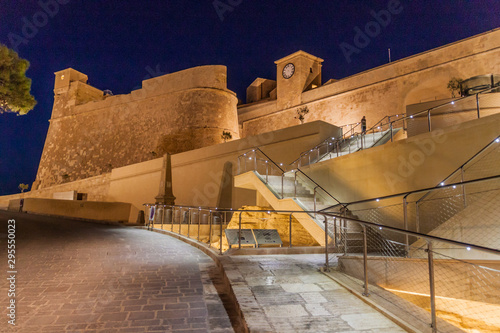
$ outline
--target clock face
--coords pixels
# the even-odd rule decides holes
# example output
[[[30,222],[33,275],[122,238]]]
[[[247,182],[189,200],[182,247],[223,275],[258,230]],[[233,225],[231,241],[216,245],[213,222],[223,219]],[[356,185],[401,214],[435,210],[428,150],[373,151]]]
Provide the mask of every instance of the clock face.
[[[283,70],[282,74],[285,79],[288,79],[292,77],[295,71],[295,67],[293,63],[288,63],[283,69]]]

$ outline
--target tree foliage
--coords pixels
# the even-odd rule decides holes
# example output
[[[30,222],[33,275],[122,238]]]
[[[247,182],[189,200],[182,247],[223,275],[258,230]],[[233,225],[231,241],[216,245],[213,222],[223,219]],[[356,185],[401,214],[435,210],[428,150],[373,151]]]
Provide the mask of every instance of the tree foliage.
[[[461,94],[463,80],[459,78],[453,77],[448,83],[447,87],[450,91],[452,95],[452,98],[455,98],[457,92],[460,96]]]
[[[222,134],[221,137],[224,141],[224,142],[228,142],[227,141],[232,139],[232,134],[228,131],[224,131],[224,129]]]
[[[29,185],[27,184],[21,183],[21,185],[20,183],[18,187],[21,191],[22,194],[24,191],[29,189]]]
[[[25,74],[29,67],[29,63],[26,59],[19,58],[18,54],[14,51],[1,44],[0,45],[0,113],[9,112],[17,113],[19,115],[24,115],[33,109],[36,104],[35,98],[30,94],[31,84],[31,79],[27,78]]]
[[[305,119],[305,115],[309,113],[309,110],[307,106],[303,106],[305,107],[301,107],[296,110],[297,114],[297,117],[296,115],[295,119],[299,119],[300,123],[303,124]]]

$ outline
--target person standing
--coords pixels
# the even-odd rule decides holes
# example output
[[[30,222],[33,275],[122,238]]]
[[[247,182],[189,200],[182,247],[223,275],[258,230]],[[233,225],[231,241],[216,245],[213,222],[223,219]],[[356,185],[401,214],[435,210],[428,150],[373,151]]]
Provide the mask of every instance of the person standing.
[[[361,130],[362,134],[366,134],[366,119],[364,115],[361,120]]]

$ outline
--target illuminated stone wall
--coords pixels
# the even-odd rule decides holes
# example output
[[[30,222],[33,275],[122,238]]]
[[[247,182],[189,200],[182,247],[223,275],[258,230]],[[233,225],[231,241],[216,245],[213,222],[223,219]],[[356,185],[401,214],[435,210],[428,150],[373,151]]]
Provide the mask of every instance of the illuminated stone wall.
[[[296,111],[300,107],[307,106],[310,111],[305,117],[306,122],[320,120],[339,126],[359,122],[363,116],[367,117],[368,128],[389,114],[406,113],[406,105],[449,98],[451,94],[447,87],[449,80],[454,77],[465,79],[473,76],[492,73],[500,73],[500,28],[492,31],[372,69],[337,81],[329,81],[322,86],[316,88],[308,83],[317,77],[322,59],[313,60],[315,57],[300,51],[276,62],[277,66],[277,99],[272,97],[255,103],[242,105],[238,108],[239,122],[243,129],[241,135],[244,137],[299,124]],[[283,78],[282,69],[287,63],[293,63],[296,67],[294,75],[288,79]]]
[[[72,69],[67,69],[56,73],[55,94],[53,112],[36,180],[32,189],[36,189],[100,175],[116,168],[156,158],[168,151],[173,154],[224,142],[221,136],[223,131],[229,131],[234,139],[239,138],[236,107],[237,101],[235,94],[227,89],[226,67],[222,66],[202,66],[143,81],[142,88],[126,95],[104,96],[103,92],[87,84],[87,76]]]

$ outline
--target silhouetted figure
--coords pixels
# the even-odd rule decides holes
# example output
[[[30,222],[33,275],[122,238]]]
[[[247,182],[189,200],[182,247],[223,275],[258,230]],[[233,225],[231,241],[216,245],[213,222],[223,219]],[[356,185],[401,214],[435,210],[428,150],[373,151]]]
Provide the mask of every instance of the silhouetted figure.
[[[364,135],[366,132],[366,119],[364,115],[363,118],[361,120],[361,130]]]

